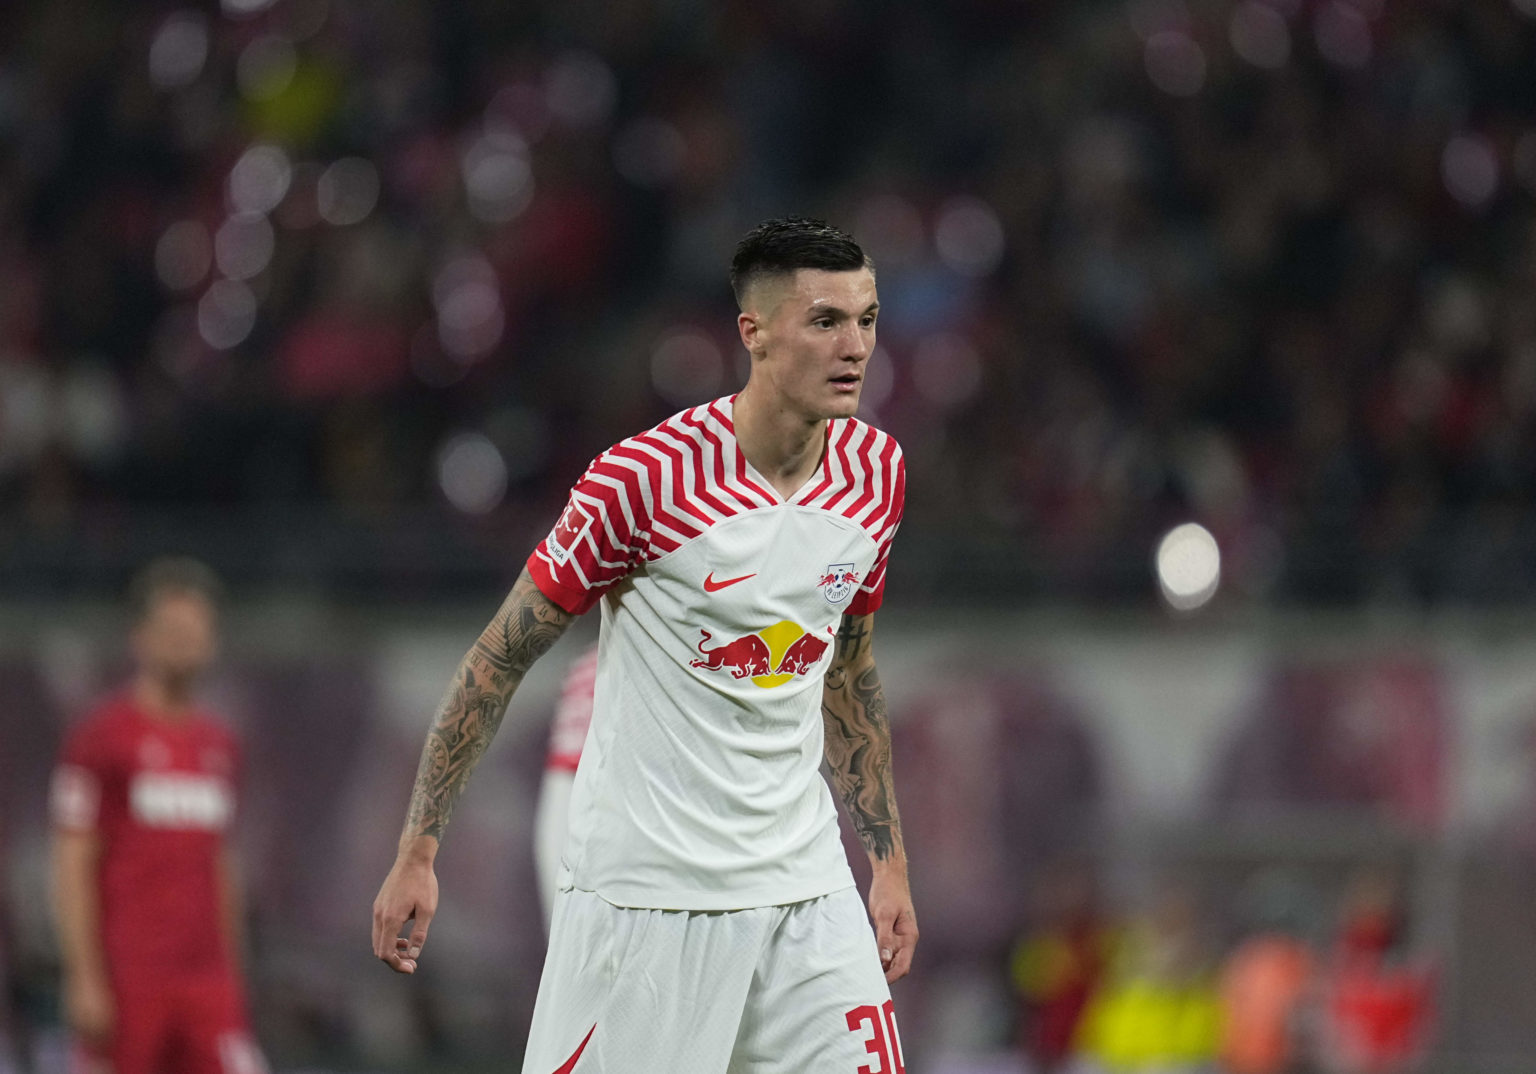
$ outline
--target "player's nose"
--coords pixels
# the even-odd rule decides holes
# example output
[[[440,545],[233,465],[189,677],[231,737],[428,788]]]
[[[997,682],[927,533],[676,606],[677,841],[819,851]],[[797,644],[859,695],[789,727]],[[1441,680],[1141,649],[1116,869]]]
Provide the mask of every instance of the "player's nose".
[[[873,334],[854,323],[845,327],[839,340],[841,355],[845,360],[862,362],[869,357],[873,349]]]

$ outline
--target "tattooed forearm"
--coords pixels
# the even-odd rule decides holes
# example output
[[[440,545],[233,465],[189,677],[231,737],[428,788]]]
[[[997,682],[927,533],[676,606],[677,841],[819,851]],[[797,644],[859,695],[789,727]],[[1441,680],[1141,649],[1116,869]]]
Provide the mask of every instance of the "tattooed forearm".
[[[438,709],[425,741],[401,842],[425,834],[440,839],[472,771],[498,729],[511,698],[529,667],[552,646],[575,617],[546,599],[524,571],[500,610],[465,656]]]
[[[839,633],[836,656],[824,679],[823,711],[825,731],[825,752],[835,788],[845,805],[861,842],[875,861],[906,860],[891,771],[891,742],[887,709],[870,646],[870,632],[866,617],[845,616]]]

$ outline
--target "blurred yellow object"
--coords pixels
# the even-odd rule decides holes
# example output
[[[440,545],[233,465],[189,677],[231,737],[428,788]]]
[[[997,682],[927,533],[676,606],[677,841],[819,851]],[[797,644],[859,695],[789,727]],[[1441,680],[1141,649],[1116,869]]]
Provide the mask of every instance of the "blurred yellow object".
[[[340,101],[342,80],[331,65],[320,61],[306,59],[301,61],[281,89],[245,103],[247,124],[253,136],[276,141],[296,149],[307,147],[321,135],[332,120]]]
[[[1110,961],[1114,945],[1110,936],[1096,935],[1086,939],[1094,950],[1084,951],[1084,942],[1074,942],[1076,938],[1064,933],[1052,931],[1028,939],[1016,948],[1011,964],[1011,975],[1017,991],[1028,999],[1039,1001],[1050,997],[1086,979],[1097,977],[1101,967]]]
[[[1024,1003],[1026,1016],[1020,1042],[1036,1061],[1048,1067],[1070,1054],[1082,1017],[1108,967],[1115,961],[1119,938],[1116,932],[1088,918],[1044,930],[1020,942],[1012,958],[1011,973],[1015,989]]]
[[[1210,1062],[1215,1058],[1220,1037],[1221,1019],[1220,999],[1214,982],[1204,977],[1184,982],[1169,982],[1140,977],[1105,986],[1091,1003],[1081,1027],[1078,1041],[1080,1052],[1111,1070],[1129,1071],[1152,1068],[1173,1068]]]

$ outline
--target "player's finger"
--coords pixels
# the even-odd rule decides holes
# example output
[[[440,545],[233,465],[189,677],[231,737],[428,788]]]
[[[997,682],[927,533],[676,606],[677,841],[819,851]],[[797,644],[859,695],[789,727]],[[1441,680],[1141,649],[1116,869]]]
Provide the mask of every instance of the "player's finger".
[[[894,928],[894,916],[882,916],[876,923],[876,935],[882,969],[889,969],[898,948],[898,940]]]
[[[893,923],[892,930],[894,945],[891,959],[887,961],[883,959],[882,963],[887,973],[887,981],[892,982],[905,975],[909,971],[918,936],[915,917],[910,910],[903,910],[896,917]]]
[[[409,949],[406,956],[413,960],[419,957],[425,943],[432,916],[431,914],[418,911],[409,938]]]
[[[388,909],[376,903],[374,915],[373,946],[376,957],[387,960],[392,953],[393,941],[398,935],[405,922],[410,916],[408,912]]]
[[[404,937],[398,937],[395,942],[395,948],[385,960],[392,970],[399,973],[408,974],[414,973],[417,967],[416,960],[408,956],[408,947],[409,941]]]
[[[391,930],[387,923],[387,916],[381,906],[376,904],[374,908],[372,926],[372,946],[375,957],[385,960],[389,953],[389,941],[398,928]]]

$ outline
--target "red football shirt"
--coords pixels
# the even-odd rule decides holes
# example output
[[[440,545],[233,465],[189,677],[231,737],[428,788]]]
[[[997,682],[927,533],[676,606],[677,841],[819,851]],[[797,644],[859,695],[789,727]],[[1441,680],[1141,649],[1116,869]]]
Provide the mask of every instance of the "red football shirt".
[[[127,694],[108,699],[68,734],[51,786],[52,823],[64,830],[100,833],[102,847],[99,886],[104,952],[113,978],[137,972],[203,971],[229,965],[220,900],[220,850],[234,812],[239,760],[235,737],[213,717],[198,711],[172,722],[147,715]]]
[[[589,731],[593,710],[593,699],[597,669],[598,647],[594,645],[575,660],[567,674],[562,687],[562,695],[552,722],[546,760],[546,770],[573,773],[577,770]]]

